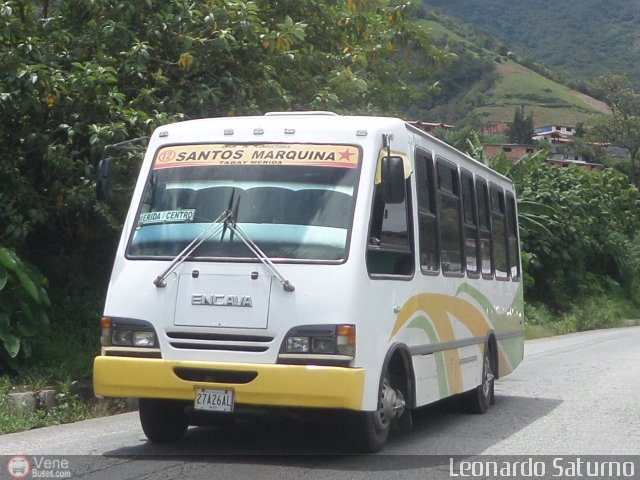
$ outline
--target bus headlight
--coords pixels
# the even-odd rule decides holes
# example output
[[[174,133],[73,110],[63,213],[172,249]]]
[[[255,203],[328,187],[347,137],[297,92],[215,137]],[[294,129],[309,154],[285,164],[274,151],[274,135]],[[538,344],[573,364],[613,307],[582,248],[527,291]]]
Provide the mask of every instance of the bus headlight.
[[[298,336],[286,337],[286,353],[309,353],[309,337]]]
[[[142,320],[119,318],[103,317],[101,321],[102,331],[101,342],[103,347],[115,346],[124,347],[157,348],[157,341],[154,329],[150,323]]]
[[[143,331],[141,332],[133,332],[133,345],[137,347],[155,347],[155,335],[153,332]]]
[[[325,354],[332,354],[336,353],[336,342],[334,338],[317,337],[312,339],[312,343],[311,348],[312,353]]]
[[[112,335],[112,344],[119,346],[133,346],[133,332],[126,330],[115,330]]]
[[[292,328],[287,334],[280,350],[280,354],[285,354],[286,358],[295,358],[289,354],[325,355],[328,357],[332,355],[342,357],[340,361],[348,360],[343,357],[351,357],[351,360],[355,355],[355,325],[347,324],[342,325],[309,325]]]

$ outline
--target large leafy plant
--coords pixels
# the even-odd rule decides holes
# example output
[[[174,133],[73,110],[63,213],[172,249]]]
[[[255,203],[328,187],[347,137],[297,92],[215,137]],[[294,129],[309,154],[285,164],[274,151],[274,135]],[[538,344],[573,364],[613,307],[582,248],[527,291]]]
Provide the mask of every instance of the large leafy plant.
[[[31,266],[23,261],[11,250],[0,246],[0,371],[3,367],[16,368],[16,358],[22,350],[27,353],[25,340],[42,332],[48,324],[48,319],[46,310],[49,305],[49,300],[46,290],[46,279]]]

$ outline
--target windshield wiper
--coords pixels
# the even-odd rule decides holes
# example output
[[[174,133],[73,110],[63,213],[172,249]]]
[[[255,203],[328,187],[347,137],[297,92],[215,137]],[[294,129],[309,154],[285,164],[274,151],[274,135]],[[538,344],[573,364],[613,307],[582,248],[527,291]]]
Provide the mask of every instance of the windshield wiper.
[[[227,210],[223,221],[225,228],[229,228],[233,234],[237,235],[240,239],[255,256],[259,260],[271,271],[282,284],[285,291],[289,292],[293,292],[295,289],[294,285],[284,276],[270,259],[257,245],[236,223],[234,212]]]
[[[157,276],[153,283],[156,287],[161,288],[166,286],[166,278],[181,264],[208,238],[216,233],[216,231],[224,227],[223,219],[231,213],[227,210],[226,210],[212,222],[210,223],[208,227],[199,234],[180,252],[176,256],[171,263],[161,274]]]
[[[156,287],[161,288],[166,287],[166,280],[171,273],[180,265],[207,239],[222,229],[221,241],[223,241],[225,232],[228,229],[239,238],[256,257],[259,260],[266,266],[283,285],[283,289],[288,292],[293,292],[295,289],[294,285],[283,275],[270,259],[236,223],[235,218],[238,209],[239,199],[233,211],[231,205],[234,197],[233,192],[229,204],[229,208],[225,210],[204,230],[197,236],[180,252],[176,256],[171,263],[153,282]]]

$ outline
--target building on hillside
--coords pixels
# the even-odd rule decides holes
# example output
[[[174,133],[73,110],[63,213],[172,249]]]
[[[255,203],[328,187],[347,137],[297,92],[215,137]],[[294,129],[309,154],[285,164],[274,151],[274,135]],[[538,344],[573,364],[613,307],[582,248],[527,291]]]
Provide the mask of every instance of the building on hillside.
[[[414,121],[408,121],[406,122],[425,132],[429,133],[433,133],[436,129],[452,130],[457,128],[453,125],[446,124],[442,122],[436,123],[437,122]]]
[[[552,158],[548,158],[546,161],[551,164],[556,166],[565,168],[574,165],[585,169],[589,171],[601,171],[604,169],[604,165],[583,161],[585,160],[572,160]]]
[[[482,129],[482,135],[493,135],[505,133],[510,129],[512,122],[496,121],[488,121]]]
[[[570,145],[566,145],[552,144],[549,151],[548,160],[553,161],[564,162],[562,161],[576,162],[593,163],[593,158],[578,152],[574,146]]]
[[[484,153],[489,156],[493,157],[497,156],[503,151],[506,157],[510,162],[515,162],[527,154],[534,154],[541,150],[541,147],[534,145],[508,144],[486,144],[484,147]]]
[[[534,130],[533,140],[538,141],[549,141],[553,143],[566,143],[571,142],[576,130],[575,127],[559,125],[547,125],[543,126],[537,127]]]
[[[590,171],[594,170],[601,171],[605,167],[601,164],[594,163],[582,155],[578,154],[572,149],[563,148],[563,150],[555,149],[548,156],[546,160],[549,163],[559,167],[567,167],[571,165],[575,165]],[[503,153],[510,162],[514,163],[527,154],[534,154],[542,150],[542,147],[535,145],[505,144],[488,144],[484,146],[484,154],[491,157],[495,157]]]

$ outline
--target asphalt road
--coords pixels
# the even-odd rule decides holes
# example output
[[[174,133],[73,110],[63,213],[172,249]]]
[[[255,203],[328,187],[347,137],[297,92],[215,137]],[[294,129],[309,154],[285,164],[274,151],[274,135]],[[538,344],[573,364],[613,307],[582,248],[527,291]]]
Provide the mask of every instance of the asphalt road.
[[[419,410],[414,415],[414,429],[407,433],[394,433],[383,452],[374,456],[345,456],[345,439],[333,431],[331,419],[323,418],[305,421],[287,416],[242,422],[232,427],[193,427],[179,444],[159,446],[148,443],[139,425],[136,413],[132,413],[0,436],[0,456],[22,455],[33,460],[40,455],[53,455],[58,459],[67,459],[74,478],[137,479],[143,478],[330,479],[356,479],[389,478],[400,479],[451,478],[451,459],[472,459],[482,455],[550,456],[640,455],[640,327],[586,332],[526,342],[525,360],[513,374],[498,381],[496,385],[497,403],[484,415],[471,415],[452,412],[442,403]],[[640,457],[634,457],[635,467],[634,478],[640,478]]]

